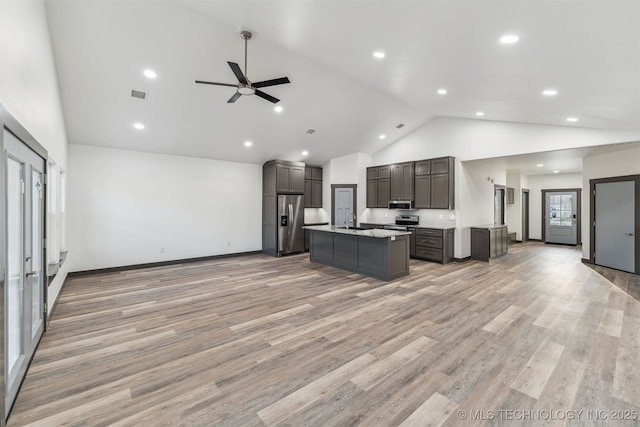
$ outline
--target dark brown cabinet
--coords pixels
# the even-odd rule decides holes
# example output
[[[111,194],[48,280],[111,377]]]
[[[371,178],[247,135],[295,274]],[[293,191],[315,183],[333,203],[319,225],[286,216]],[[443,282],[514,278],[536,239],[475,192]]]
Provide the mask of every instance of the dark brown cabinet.
[[[322,168],[320,167],[306,166],[304,176],[305,177],[304,184],[305,204],[305,208],[322,208]]]
[[[455,205],[454,180],[454,170],[455,160],[452,156],[443,158],[431,159],[415,162],[415,200],[414,207],[417,209],[454,209]]]
[[[415,228],[415,242],[414,257],[421,259],[438,262],[444,264],[454,260],[454,228],[445,229],[433,228]]]
[[[390,165],[390,176],[391,174],[390,183],[391,187],[390,196],[390,200],[396,201],[412,201],[414,198],[414,162],[407,162],[405,163]]]
[[[495,225],[489,226],[471,227],[470,231],[471,235],[471,258],[484,261],[488,261],[493,258],[506,255],[508,251],[508,231],[506,225]]]
[[[389,166],[382,166],[367,168],[367,208],[375,208],[379,207],[387,209],[391,193],[391,170]]]
[[[301,166],[286,164],[276,164],[276,186],[278,194],[303,194],[305,189],[305,166]]]

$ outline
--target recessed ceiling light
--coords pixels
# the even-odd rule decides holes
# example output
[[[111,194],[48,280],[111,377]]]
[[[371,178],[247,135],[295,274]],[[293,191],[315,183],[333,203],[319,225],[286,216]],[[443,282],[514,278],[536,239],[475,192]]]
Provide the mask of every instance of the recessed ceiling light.
[[[557,90],[553,89],[546,89],[542,91],[542,94],[545,96],[554,96],[558,94]]]
[[[139,130],[143,130],[145,128],[144,124],[140,123],[134,123],[134,125],[133,125],[135,129]]]
[[[578,118],[576,117],[567,117],[566,121],[571,122],[578,122]]]
[[[384,52],[380,51],[374,51],[373,54],[374,57],[378,59],[382,59],[386,56]]]
[[[385,140],[386,136],[385,134],[381,134],[380,136],[379,134],[379,139],[383,140],[384,138]]]
[[[543,167],[544,166],[541,162],[540,164],[535,165],[538,167]]]
[[[157,73],[154,71],[150,69],[148,69],[144,71],[144,75],[148,78],[153,79],[157,77]]]
[[[301,152],[302,156],[306,156],[310,153],[306,150],[305,150]]]
[[[559,170],[553,170],[553,173],[556,174],[560,172]]]
[[[250,141],[245,141],[244,144],[245,147],[250,147],[254,144]]]
[[[280,113],[283,111],[283,107],[281,106],[275,106],[274,109],[275,112]]]
[[[519,37],[517,35],[509,34],[507,35],[505,35],[500,38],[500,42],[504,44],[513,44],[518,42],[519,41]]]
[[[481,111],[479,111],[475,113],[475,115],[481,117],[485,115],[485,113]]]
[[[440,89],[438,89],[437,92],[439,95],[446,95],[447,93],[447,89],[443,88]]]

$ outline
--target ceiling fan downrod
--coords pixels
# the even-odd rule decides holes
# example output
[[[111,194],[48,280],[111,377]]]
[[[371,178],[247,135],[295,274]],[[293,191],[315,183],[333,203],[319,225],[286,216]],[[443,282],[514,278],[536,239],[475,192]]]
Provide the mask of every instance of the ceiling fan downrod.
[[[244,40],[245,42],[244,69],[244,73],[245,77],[250,84],[248,77],[247,70],[247,60],[248,40],[250,40],[253,34],[249,31],[244,30],[242,31],[241,32],[241,36]]]

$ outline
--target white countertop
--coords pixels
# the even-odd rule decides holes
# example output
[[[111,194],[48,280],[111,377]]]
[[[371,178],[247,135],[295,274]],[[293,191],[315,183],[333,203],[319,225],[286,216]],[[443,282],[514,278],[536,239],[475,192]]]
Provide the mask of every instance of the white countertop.
[[[388,238],[396,236],[409,235],[412,233],[408,231],[404,231],[380,229],[368,229],[366,230],[348,229],[331,225],[324,225],[320,226],[306,226],[302,228],[313,231],[319,231],[335,233],[378,238]]]

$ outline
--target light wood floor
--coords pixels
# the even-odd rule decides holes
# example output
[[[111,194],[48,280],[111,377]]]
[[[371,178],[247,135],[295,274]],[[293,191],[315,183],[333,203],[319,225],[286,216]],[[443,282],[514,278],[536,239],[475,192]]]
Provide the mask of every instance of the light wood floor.
[[[528,243],[511,246],[508,256],[488,263],[472,261],[444,265],[411,260],[411,276],[389,283],[310,263],[307,254],[276,259],[257,255],[69,279],[9,419],[9,425],[217,426],[470,425],[639,425],[640,409],[640,302],[580,262],[580,252],[575,248]],[[636,418],[615,424],[612,418]]]

